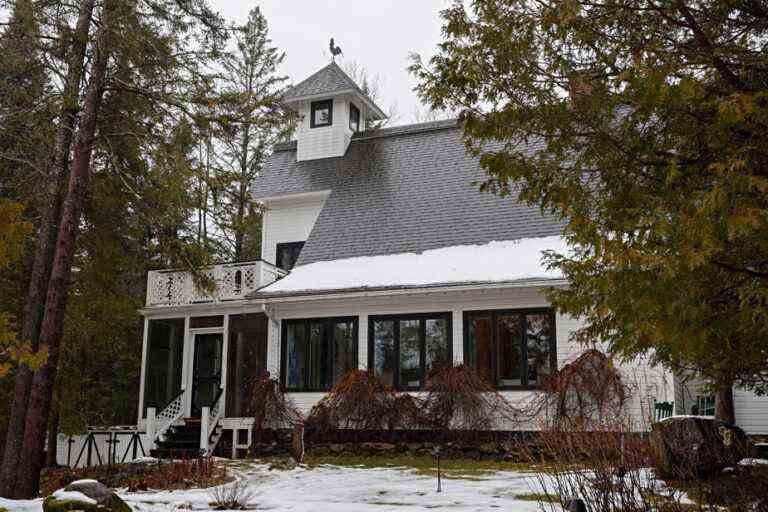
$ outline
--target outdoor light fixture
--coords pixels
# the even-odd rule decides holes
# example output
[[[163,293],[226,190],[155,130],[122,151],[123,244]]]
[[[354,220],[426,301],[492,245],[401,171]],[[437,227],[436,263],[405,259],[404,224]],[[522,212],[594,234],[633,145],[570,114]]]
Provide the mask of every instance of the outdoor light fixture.
[[[442,492],[441,485],[441,477],[440,458],[446,455],[441,450],[441,446],[436,446],[431,453],[434,458],[436,459],[437,463],[437,491],[438,493]]]

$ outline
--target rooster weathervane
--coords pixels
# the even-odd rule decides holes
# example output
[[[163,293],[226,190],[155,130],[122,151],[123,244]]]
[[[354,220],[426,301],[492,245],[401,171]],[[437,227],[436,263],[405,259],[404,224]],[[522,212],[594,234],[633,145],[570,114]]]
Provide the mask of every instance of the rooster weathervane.
[[[335,61],[335,57],[338,55],[343,55],[342,50],[339,46],[335,45],[333,36],[331,37],[329,45],[330,50],[332,57],[332,61]]]

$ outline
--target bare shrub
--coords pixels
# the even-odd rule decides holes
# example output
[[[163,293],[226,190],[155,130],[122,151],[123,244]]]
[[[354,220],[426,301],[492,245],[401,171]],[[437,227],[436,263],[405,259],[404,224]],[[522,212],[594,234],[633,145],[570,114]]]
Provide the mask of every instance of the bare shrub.
[[[543,499],[538,500],[541,509],[553,511],[567,507],[571,499],[583,499],[588,512],[657,510],[663,501],[665,511],[677,511],[683,508],[666,508],[680,502],[681,493],[667,490],[657,484],[648,468],[649,461],[647,444],[639,435],[631,433],[629,426],[620,420],[604,423],[602,430],[596,432],[594,423],[590,421],[588,430],[572,425],[568,431],[543,431],[539,434],[536,452],[531,449],[530,458],[547,466],[546,471],[533,473]]]
[[[344,375],[326,396],[314,406],[307,419],[307,427],[322,430],[345,428],[368,430],[393,429],[403,424],[401,417],[410,411],[416,409],[398,398],[396,393],[377,378],[373,371],[353,370]]]
[[[221,510],[242,510],[247,508],[249,502],[254,496],[254,492],[248,485],[247,480],[238,480],[230,484],[214,487],[209,493],[212,501],[211,505],[214,509]]]
[[[512,418],[513,410],[508,401],[482,376],[468,366],[463,364],[458,366],[442,365],[432,371],[428,377],[426,386],[427,394],[422,405],[422,421],[427,428],[446,431],[453,430],[489,430],[499,423]]]
[[[253,380],[250,386],[250,396],[249,411],[254,420],[254,430],[257,436],[266,429],[289,429],[303,421],[303,417],[298,407],[283,393],[278,379],[271,379],[268,373]]]
[[[589,349],[542,381],[541,391],[523,408],[517,411],[516,417],[531,420],[551,417],[551,427],[557,429],[581,429],[592,423],[598,431],[604,429],[606,421],[611,422],[624,417],[624,410],[630,395],[628,386],[622,381],[621,374],[608,356],[596,349]]]
[[[768,468],[735,466],[725,472],[709,478],[702,478],[693,468],[686,474],[679,473],[676,480],[659,480],[647,438],[634,430],[632,422],[625,418],[619,417],[614,419],[604,419],[600,425],[592,421],[570,426],[568,430],[543,430],[538,435],[536,447],[528,447],[528,455],[532,461],[542,464],[546,469],[533,475],[537,500],[542,510],[554,512],[566,508],[571,500],[581,498],[588,512],[633,512],[646,511],[685,512],[704,511],[713,512],[768,511]]]

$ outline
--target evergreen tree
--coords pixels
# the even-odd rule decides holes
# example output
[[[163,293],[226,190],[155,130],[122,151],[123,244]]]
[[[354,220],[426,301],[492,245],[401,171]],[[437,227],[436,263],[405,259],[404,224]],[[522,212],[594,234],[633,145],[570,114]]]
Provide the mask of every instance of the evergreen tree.
[[[275,142],[285,138],[292,128],[292,113],[280,103],[287,78],[276,73],[285,55],[272,45],[268,35],[267,22],[258,6],[250,11],[247,22],[234,32],[235,49],[222,55],[220,62],[224,71],[218,83],[219,95],[215,110],[215,123],[210,124],[203,142],[201,167],[205,170],[200,193],[205,206],[201,229],[205,229],[208,222],[213,226],[208,235],[217,241],[219,251],[223,259],[239,261],[259,258],[261,245],[261,212],[253,197],[252,185],[258,186],[258,175]]]
[[[60,112],[57,118],[59,132],[52,155],[54,183],[69,183],[66,187],[55,185],[54,199],[41,220],[22,332],[46,357],[46,362],[29,382],[31,370],[22,365],[16,370],[16,387],[3,457],[2,494],[9,497],[33,496],[37,490],[44,434],[49,418],[52,388],[57,376],[63,326],[72,277],[84,212],[100,157],[97,147],[101,141],[120,140],[117,133],[111,133],[114,120],[105,115],[111,98],[121,95],[144,103],[142,117],[134,119],[136,131],[119,133],[121,138],[134,137],[141,150],[141,156],[160,168],[184,168],[185,155],[180,159],[174,151],[164,153],[170,136],[190,115],[191,105],[208,102],[208,81],[204,68],[220,46],[226,33],[220,19],[207,8],[204,2],[143,1],[126,4],[108,1],[96,7],[92,0],[85,0],[78,5],[64,4],[54,6],[60,19],[78,17],[73,31],[65,23],[57,25],[54,31],[62,44],[67,62]],[[152,243],[164,249],[159,253],[181,259],[189,266],[197,267],[205,261],[205,254],[194,248],[190,250],[177,224],[161,222]],[[157,215],[163,222],[176,212],[172,206],[167,213]],[[92,57],[86,74],[84,56],[88,49]],[[45,305],[41,319],[38,312],[40,302]],[[87,85],[83,91],[79,88],[84,75]],[[20,417],[21,427],[12,423]],[[173,189],[174,193],[183,195],[180,189]]]
[[[571,285],[548,294],[559,311],[587,320],[577,339],[583,341],[606,340],[614,353],[628,359],[644,353],[675,369],[695,369],[711,381],[717,393],[717,416],[733,421],[732,384],[766,390],[768,350],[768,130],[768,8],[754,0],[677,2],[549,0],[476,0],[470,13],[460,2],[443,11],[445,39],[429,63],[416,57],[411,69],[420,80],[419,93],[434,109],[459,109],[466,142],[489,175],[481,189],[505,195],[514,194],[567,220],[565,234],[576,250],[572,255],[549,255],[549,264],[563,271]]]

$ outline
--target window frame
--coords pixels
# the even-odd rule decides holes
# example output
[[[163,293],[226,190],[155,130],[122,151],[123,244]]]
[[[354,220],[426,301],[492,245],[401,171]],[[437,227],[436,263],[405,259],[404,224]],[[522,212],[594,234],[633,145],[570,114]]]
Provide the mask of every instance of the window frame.
[[[329,387],[320,389],[307,387],[307,382],[310,375],[305,375],[302,388],[298,389],[289,389],[287,386],[288,361],[287,352],[287,332],[289,324],[304,324],[305,328],[305,341],[307,343],[310,331],[309,325],[313,323],[322,323],[324,331],[327,325],[332,325],[343,322],[353,322],[353,338],[355,342],[355,354],[356,368],[359,368],[359,316],[344,316],[342,317],[320,317],[298,318],[283,319],[281,323],[280,364],[280,385],[283,392],[290,393],[319,392],[326,392],[333,388],[333,382]],[[329,352],[330,360],[333,366],[335,352],[335,343],[330,343]],[[333,380],[334,369],[332,366],[329,371]]]
[[[375,372],[374,361],[375,354],[374,345],[374,324],[378,321],[393,321],[394,326],[396,368],[394,372],[392,389],[400,391],[423,391],[426,386],[425,368],[426,364],[426,320],[435,319],[443,319],[447,320],[448,363],[453,363],[453,317],[452,312],[442,312],[429,313],[372,315],[368,316],[368,369]],[[413,387],[404,387],[400,385],[401,362],[400,337],[400,324],[401,320],[422,320],[419,330],[420,352],[420,376],[421,386],[417,388]]]
[[[311,102],[310,107],[310,128],[315,128],[328,127],[333,125],[333,100],[331,97],[330,99],[320,100]],[[318,124],[315,120],[315,112],[326,108],[329,110],[328,122]]]
[[[528,384],[528,361],[527,316],[531,314],[547,314],[552,321],[553,334],[550,344],[550,370],[553,372],[557,370],[557,331],[556,316],[553,308],[524,308],[520,309],[503,309],[469,310],[463,311],[463,362],[468,365],[469,345],[469,321],[472,316],[491,316],[491,383],[494,388],[500,390],[526,391],[542,389],[540,381],[532,386]],[[517,315],[521,317],[521,338],[520,354],[521,385],[499,386],[498,381],[498,345],[497,334],[498,316]]]
[[[297,246],[297,245],[301,244],[301,247],[299,249],[299,255],[301,252],[306,242],[307,241],[295,241],[293,242],[282,242],[276,244],[275,265],[283,270],[288,271],[292,270],[295,266],[295,265],[298,260],[298,256],[289,270],[280,266],[280,262],[279,260],[281,248]]]
[[[358,107],[353,103],[349,101],[349,128],[355,133],[360,132],[360,111]],[[356,124],[357,124],[356,128],[352,128],[353,112],[356,113]]]

